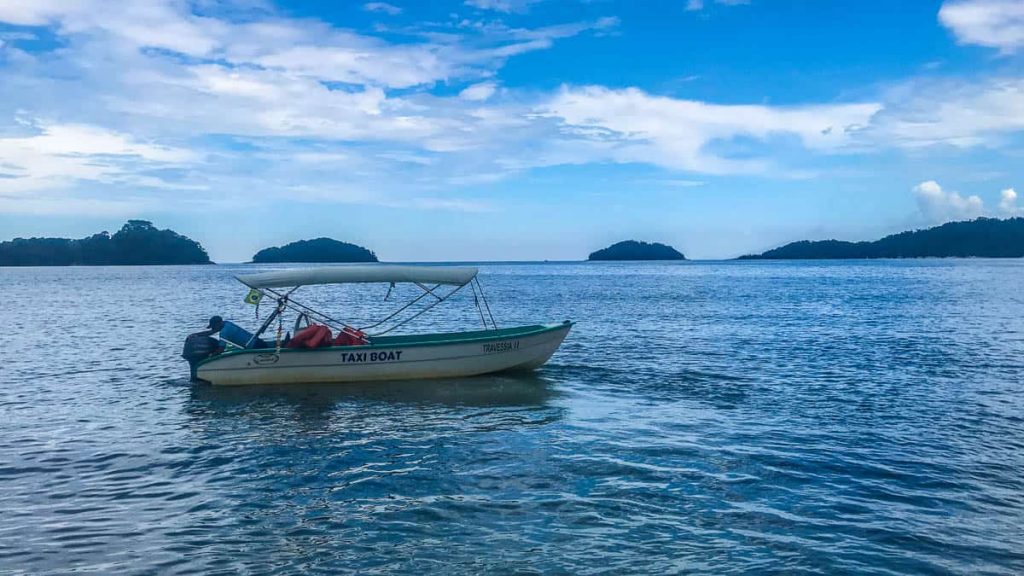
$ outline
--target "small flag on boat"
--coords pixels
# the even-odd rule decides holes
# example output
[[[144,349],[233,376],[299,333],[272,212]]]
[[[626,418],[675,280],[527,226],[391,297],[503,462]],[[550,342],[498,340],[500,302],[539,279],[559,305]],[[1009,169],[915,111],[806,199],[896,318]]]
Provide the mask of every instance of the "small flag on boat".
[[[260,301],[263,296],[262,292],[256,289],[251,289],[244,299],[245,303],[258,306]]]

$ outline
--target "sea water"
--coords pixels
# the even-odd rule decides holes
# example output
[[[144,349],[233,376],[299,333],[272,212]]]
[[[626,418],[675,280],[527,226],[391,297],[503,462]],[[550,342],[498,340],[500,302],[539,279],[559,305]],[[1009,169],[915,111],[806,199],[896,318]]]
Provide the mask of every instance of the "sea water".
[[[303,385],[225,389],[190,384],[180,352],[183,339],[215,313],[254,329],[271,308],[264,301],[258,319],[233,275],[270,267],[240,266],[0,269],[0,573],[384,573],[877,573],[1015,574],[1024,571],[1024,261],[930,260],[925,261],[482,264],[480,276],[499,327],[574,319],[578,323],[548,365],[531,375],[502,375],[455,380],[324,386]],[[346,286],[299,291],[334,316],[365,325],[414,294],[401,286],[385,300],[387,286]],[[426,330],[475,329],[480,322],[471,293],[462,292],[405,328]]]

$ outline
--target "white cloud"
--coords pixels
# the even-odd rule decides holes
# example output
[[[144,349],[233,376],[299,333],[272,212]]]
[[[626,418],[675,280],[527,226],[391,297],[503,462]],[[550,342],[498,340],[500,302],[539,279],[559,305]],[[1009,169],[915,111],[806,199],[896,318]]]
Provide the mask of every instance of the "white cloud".
[[[408,201],[395,205],[392,207],[450,211],[465,212],[490,212],[495,211],[494,207],[489,204],[484,202],[456,199],[423,197],[418,198],[413,198]]]
[[[173,74],[157,75],[133,87],[133,97],[111,97],[108,101],[109,111],[146,117],[157,124],[158,129],[166,131],[176,122],[180,128],[206,133],[250,136],[307,137],[344,140],[383,140],[416,141],[435,135],[444,129],[444,122],[406,106],[401,100],[388,98],[382,89],[373,87],[351,90],[332,90],[314,79],[271,70],[232,68],[221,65],[196,65],[176,69]]]
[[[779,135],[795,136],[806,148],[822,151],[835,151],[850,145],[856,132],[868,123],[881,106],[875,103],[775,107],[760,105],[723,105],[651,95],[635,88],[616,90],[595,86],[578,88],[565,87],[540,109],[542,113],[559,120],[564,138],[586,143],[590,153],[600,153],[612,161],[652,163],[670,168],[708,173],[763,172],[770,168],[763,160],[731,159],[708,150],[708,146],[715,142],[740,137],[763,139]]]
[[[664,186],[679,188],[688,188],[705,186],[706,182],[697,180],[675,179],[668,180],[663,180],[658,183]]]
[[[27,215],[52,215],[95,216],[110,217],[114,216],[135,217],[142,212],[161,208],[158,203],[138,198],[107,198],[81,197],[59,193],[57,194],[44,192],[28,197],[10,197],[0,194],[0,213]]]
[[[984,208],[981,198],[975,195],[964,198],[959,193],[951,191],[947,192],[935,181],[924,181],[913,188],[916,197],[919,209],[927,220],[934,223],[942,223],[957,220],[964,220],[976,218],[983,214]]]
[[[376,12],[382,12],[394,16],[402,13],[402,8],[383,2],[370,2],[363,5],[365,11]]]
[[[196,162],[200,159],[192,151],[137,141],[129,136],[93,126],[69,124],[39,124],[34,134],[0,138],[0,171],[5,175],[0,180],[0,193],[15,195],[68,186],[81,181],[111,184],[123,183],[151,187],[165,186],[166,182],[153,176],[145,176],[139,174],[155,167]]]
[[[1024,47],[1024,3],[1020,0],[954,0],[945,2],[939,12],[939,20],[955,34],[959,43],[977,45],[999,49],[1002,53],[1012,53]]]
[[[126,46],[126,32],[117,21],[83,15],[86,6],[101,13],[109,3],[83,4],[25,2],[18,11],[12,3],[2,4],[0,20],[37,24],[51,22],[68,41],[67,48],[7,69],[0,97],[11,106],[34,110],[37,104],[32,94],[45,91],[58,109],[35,110],[36,115],[59,115],[131,130],[157,139],[171,134],[181,138],[206,134],[263,137],[321,138],[334,140],[404,142],[428,150],[460,150],[474,148],[476,139],[490,131],[504,111],[464,110],[465,100],[433,98],[424,92],[437,81],[491,77],[509,56],[549,47],[557,39],[614,26],[617,20],[609,18],[530,29],[493,24],[480,28],[468,26],[458,36],[412,44],[397,44],[331,27],[325,23],[264,16],[237,23],[221,20],[200,19],[212,39],[211,58],[183,59],[162,52],[137,49],[151,47],[144,35]],[[168,24],[193,21],[182,3],[153,1]],[[464,97],[482,99],[498,84],[488,80],[466,90]],[[391,90],[418,88],[398,97]]]
[[[1023,209],[1016,204],[1018,196],[1016,192],[1013,188],[1008,188],[1001,191],[999,209],[1002,214],[1008,216],[1014,216],[1021,215]]]
[[[459,94],[460,98],[470,101],[484,101],[490,98],[494,95],[497,89],[497,84],[494,82],[482,82],[470,86],[462,90]]]
[[[186,1],[152,0],[119,10],[118,4],[97,1],[0,1],[0,20],[19,25],[48,26],[60,39],[59,48],[4,61],[0,98],[8,110],[25,109],[27,117],[61,119],[24,127],[0,125],[0,193],[8,194],[0,211],[13,211],[12,202],[40,211],[66,197],[71,206],[99,205],[133,187],[141,191],[117,206],[137,206],[162,190],[214,190],[219,201],[252,199],[255,192],[272,202],[295,194],[312,201],[356,202],[416,209],[480,210],[480,202],[461,199],[459,189],[480,188],[539,166],[608,162],[648,164],[678,172],[780,176],[804,175],[820,155],[942,145],[995,146],[1024,128],[1024,80],[1009,78],[959,83],[912,82],[865,102],[793,105],[725,104],[655,95],[636,88],[614,89],[598,86],[567,86],[550,93],[501,88],[499,73],[507,58],[552,46],[558,39],[609,30],[619,23],[614,17],[535,28],[515,28],[492,19],[456,20],[428,29],[404,29],[405,45],[312,20],[290,18],[261,10],[234,18],[227,7],[215,17],[198,17]],[[6,54],[23,41],[18,30],[4,35]],[[673,174],[666,185],[690,186],[689,174]],[[786,148],[797,166],[787,165]],[[465,86],[453,96],[451,86]]]
[[[465,0],[465,5],[484,10],[490,10],[508,13],[522,13],[528,11],[530,6],[537,3],[542,0]]]
[[[468,212],[478,213],[494,211],[494,207],[485,202],[453,198],[444,198],[429,196],[396,197],[384,195],[361,188],[335,184],[318,186],[306,185],[294,185],[286,188],[286,198],[290,201],[381,206],[390,208],[441,211]]]
[[[99,30],[109,34],[121,41],[136,45],[167,49],[192,56],[207,56],[218,46],[217,36],[223,32],[224,24],[218,20],[196,16],[178,9],[173,2],[163,1],[113,3],[100,0],[77,0],[73,2],[61,0],[6,0],[0,4],[0,20],[11,24],[37,26],[56,24],[62,34],[86,33]]]
[[[430,42],[391,44],[377,38],[340,29],[318,21],[273,17],[241,23],[193,14],[188,3],[171,0],[119,3],[96,0],[10,0],[0,3],[0,21],[17,25],[53,25],[62,36],[96,42],[103,41],[129,48],[158,48],[206,60],[276,69],[288,74],[307,75],[322,81],[367,84],[389,88],[409,88],[457,78],[486,76],[512,55],[549,48],[554,40],[613,26],[617,21],[607,18],[588,23],[574,23],[535,29],[514,29],[492,26],[477,38],[456,37],[454,42]],[[369,3],[366,9],[393,11],[396,7],[383,3]]]
[[[699,11],[705,9],[705,4],[704,0],[688,0],[685,9],[688,11]],[[750,0],[714,0],[714,3],[727,6],[733,6],[746,5],[750,4]]]
[[[369,84],[393,88],[407,88],[427,84],[466,73],[454,58],[447,58],[440,52],[442,48],[431,46],[391,46],[358,40],[348,45],[325,45],[303,44],[280,49],[256,56],[251,59],[234,59],[238,64],[254,63],[264,68],[275,69],[286,73],[307,76],[320,80],[363,85]]]
[[[943,145],[965,148],[986,145],[997,145],[1007,135],[1024,130],[1024,78],[997,78],[978,81],[920,81],[899,86],[885,95],[886,109],[875,120],[868,135],[878,144],[889,144],[909,148]]]

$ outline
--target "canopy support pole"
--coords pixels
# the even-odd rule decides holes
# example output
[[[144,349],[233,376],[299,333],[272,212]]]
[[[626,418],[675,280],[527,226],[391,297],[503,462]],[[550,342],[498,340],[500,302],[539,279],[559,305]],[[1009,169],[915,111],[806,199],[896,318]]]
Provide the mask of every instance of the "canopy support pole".
[[[376,333],[371,336],[380,336],[388,333],[396,329],[413,320],[431,309],[440,303],[446,300],[465,287],[466,284],[462,284],[457,287],[439,299],[410,317],[381,332]]]
[[[476,283],[477,287],[478,288],[492,326],[496,330],[498,329],[484,292],[482,285],[479,281],[478,277],[475,276],[472,281]]]
[[[436,296],[433,292],[420,285],[424,292],[417,297],[388,316],[373,324],[358,328],[359,330],[364,331],[381,325],[393,318],[429,294]],[[434,286],[433,290],[435,290],[441,286],[439,284]]]
[[[473,294],[474,304],[477,310],[484,329],[485,330],[489,329],[488,328],[487,322],[486,322],[477,292],[477,287],[471,283],[471,289],[473,290]]]
[[[249,348],[269,327],[275,318],[276,318],[282,314],[287,302],[287,295],[279,295],[275,293],[277,297],[277,305],[275,309],[264,322],[259,329],[246,343],[245,348]]]
[[[434,293],[434,289],[435,290],[440,287],[440,284],[435,285],[433,288],[428,288],[421,283],[417,282],[415,284],[427,293],[435,297],[440,301],[441,297]]]
[[[393,319],[428,295],[433,296],[435,301],[406,319],[400,321],[389,328],[372,335],[377,336],[386,334],[410,322],[456,294],[468,284],[476,284],[471,286],[474,294],[474,301],[485,330],[488,329],[488,318],[492,328],[498,330],[482,287],[475,276],[465,283],[460,284],[443,296],[436,292],[443,284],[439,284],[429,287],[420,282],[412,282],[424,292],[411,301],[378,322],[357,329],[346,322],[337,320],[308,306],[290,300],[290,295],[301,286],[295,286],[283,293],[270,288],[258,288],[260,292],[274,296],[277,300],[277,306],[262,324],[260,328],[246,344],[247,348],[253,344],[286,309],[291,309],[309,316],[316,316],[325,324],[333,325],[336,330],[353,329],[361,331],[377,327]],[[389,297],[394,284],[392,282],[387,293]],[[480,307],[480,298],[484,303],[484,307]],[[486,308],[486,317],[483,315]]]
[[[288,297],[295,289],[282,296],[272,289],[265,289],[279,298],[284,297],[284,306],[296,311],[305,313],[309,316],[317,316],[324,324],[328,324],[337,330],[347,328],[355,328],[346,322],[332,318],[321,312],[295,301],[291,301]]]

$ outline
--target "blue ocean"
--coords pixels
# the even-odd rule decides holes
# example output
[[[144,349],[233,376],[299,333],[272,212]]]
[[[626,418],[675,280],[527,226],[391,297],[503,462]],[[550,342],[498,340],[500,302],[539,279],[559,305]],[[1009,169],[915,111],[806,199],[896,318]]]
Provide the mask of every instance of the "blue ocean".
[[[480,264],[480,277],[499,327],[571,320],[579,322],[549,364],[534,373],[453,380],[322,386],[302,385],[224,389],[190,383],[180,344],[214,313],[253,329],[259,322],[234,274],[271,269],[265,266],[0,268],[0,573],[205,574],[323,573],[528,574],[1019,574],[1024,572],[1024,261],[923,260],[919,261]],[[397,294],[384,301],[386,285],[310,289],[308,298],[337,317],[360,321],[395,307]],[[419,318],[409,331],[479,327],[471,295],[465,294]]]

